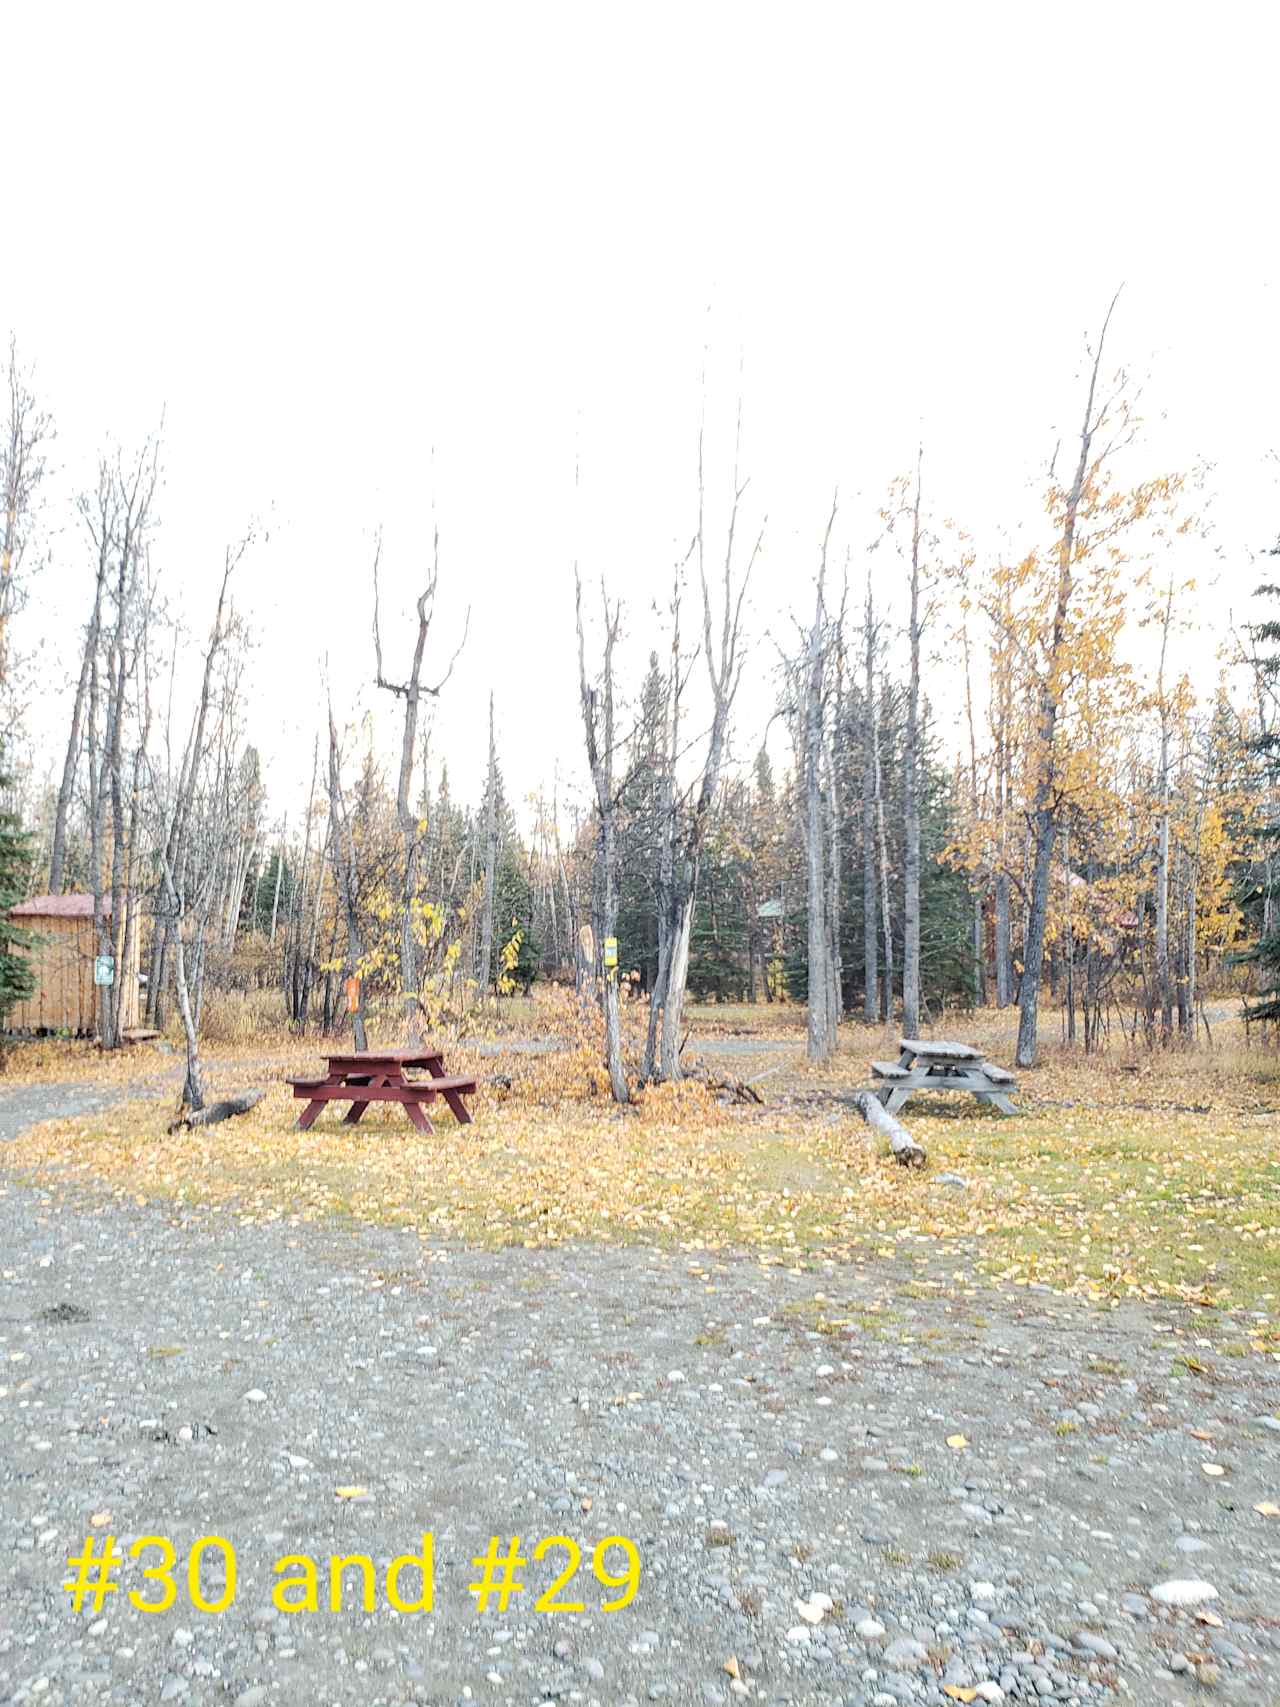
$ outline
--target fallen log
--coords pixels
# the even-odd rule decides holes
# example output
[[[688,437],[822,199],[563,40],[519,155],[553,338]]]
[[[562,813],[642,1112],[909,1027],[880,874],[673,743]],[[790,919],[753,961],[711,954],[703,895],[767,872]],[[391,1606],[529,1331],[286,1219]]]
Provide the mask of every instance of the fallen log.
[[[176,1117],[167,1129],[169,1135],[181,1130],[210,1125],[247,1112],[259,1103],[265,1095],[264,1089],[256,1089],[216,1102],[197,1111],[181,1104]]]
[[[888,1142],[897,1161],[904,1166],[925,1166],[927,1161],[927,1154],[923,1147],[915,1141],[897,1119],[889,1113],[871,1091],[863,1091],[856,1097],[856,1105],[868,1125]]]
[[[696,1079],[709,1089],[727,1096],[731,1102],[764,1105],[764,1099],[750,1081],[744,1081],[713,1072],[703,1058],[698,1058],[685,1071],[685,1077]]]

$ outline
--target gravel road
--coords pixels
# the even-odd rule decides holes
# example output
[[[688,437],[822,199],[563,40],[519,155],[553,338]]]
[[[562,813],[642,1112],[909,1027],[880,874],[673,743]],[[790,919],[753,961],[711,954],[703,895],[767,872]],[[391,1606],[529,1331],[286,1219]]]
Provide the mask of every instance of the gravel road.
[[[388,1229],[241,1224],[229,1215],[59,1199],[0,1175],[0,1702],[319,1704],[761,1703],[1142,1702],[1280,1701],[1280,1521],[1252,1509],[1280,1497],[1280,1371],[1195,1344],[1196,1323],[1170,1307],[1098,1311],[1045,1293],[924,1295],[895,1264],[794,1275],[744,1259],[708,1261],[632,1248],[486,1252],[434,1248]],[[159,1532],[176,1544],[178,1595],[171,1610],[144,1615],[124,1592],[160,1595],[131,1563],[101,1609],[75,1613],[60,1586],[87,1534],[129,1543]],[[481,1613],[468,1587],[491,1536],[576,1538],[584,1563],[561,1595],[585,1612],[534,1610],[568,1556],[558,1548],[518,1572],[527,1589]],[[193,1541],[212,1532],[234,1544],[239,1568],[232,1605],[218,1614],[192,1610],[184,1564]],[[418,1549],[434,1533],[435,1609],[399,1614],[385,1606],[386,1563]],[[642,1574],[633,1604],[603,1615],[591,1549],[611,1533],[635,1542]],[[319,1612],[274,1608],[272,1562],[292,1552],[320,1560]],[[328,1611],[328,1556],[366,1553],[376,1568],[375,1611],[360,1607],[354,1570],[342,1610]],[[1214,1598],[1170,1608],[1149,1593],[1169,1581],[1202,1583]],[[216,1547],[196,1575],[207,1599],[227,1588]]]
[[[70,1118],[102,1109],[121,1099],[125,1092],[115,1087],[96,1086],[90,1083],[36,1083],[6,1089],[0,1093],[0,1142],[11,1141],[30,1125],[51,1119]]]

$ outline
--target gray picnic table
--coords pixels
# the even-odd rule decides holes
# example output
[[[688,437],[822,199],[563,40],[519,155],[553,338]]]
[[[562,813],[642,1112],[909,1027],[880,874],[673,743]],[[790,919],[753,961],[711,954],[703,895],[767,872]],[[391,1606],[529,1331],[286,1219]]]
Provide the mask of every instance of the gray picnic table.
[[[979,1049],[960,1043],[901,1038],[899,1062],[872,1061],[872,1073],[880,1082],[872,1090],[889,1114],[896,1113],[916,1091],[968,1091],[1008,1116],[1018,1112],[1008,1093],[1018,1088],[1012,1073],[987,1061]]]

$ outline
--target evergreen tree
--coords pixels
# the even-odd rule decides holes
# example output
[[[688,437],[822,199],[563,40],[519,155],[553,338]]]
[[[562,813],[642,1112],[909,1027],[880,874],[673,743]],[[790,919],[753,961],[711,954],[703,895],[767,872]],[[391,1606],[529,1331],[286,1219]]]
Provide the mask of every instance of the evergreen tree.
[[[732,785],[726,789],[725,811],[706,842],[691,937],[687,988],[697,1000],[746,1001],[750,996],[748,851],[737,828],[745,815],[746,790]]]
[[[507,977],[525,995],[537,976],[541,955],[541,946],[534,932],[532,887],[522,859],[522,850],[516,840],[506,842],[495,876],[494,937],[495,983]],[[509,949],[518,937],[518,945],[513,961]]]
[[[617,928],[620,974],[639,972],[639,989],[646,993],[652,990],[658,971],[658,887],[662,805],[666,760],[664,751],[667,681],[656,652],[651,652],[639,699],[635,729],[627,747],[625,779],[620,797],[619,826],[619,902]]]
[[[1280,897],[1280,887],[1274,874],[1275,859],[1269,859],[1260,890],[1264,905],[1263,917],[1269,924],[1253,947],[1235,958],[1259,965],[1264,984],[1258,1001],[1246,1009],[1249,1019],[1274,1021],[1280,1018],[1280,913],[1273,903]],[[1275,704],[1280,673],[1280,651],[1255,656],[1254,665],[1258,683],[1261,728],[1253,744],[1263,773],[1263,782],[1273,791],[1280,783],[1280,727],[1261,710],[1268,703]],[[1280,641],[1280,617],[1271,616],[1249,626],[1248,632],[1255,645],[1276,646]],[[1262,831],[1272,851],[1280,844],[1280,823],[1273,813]],[[1280,586],[1268,583],[1256,588],[1258,597],[1280,598]],[[1280,558],[1280,541],[1268,553]]]
[[[265,936],[269,934],[274,913],[278,927],[288,917],[295,890],[295,877],[288,855],[277,850],[272,852],[255,884],[246,883],[246,909],[253,929],[257,934]],[[277,901],[277,876],[279,880],[279,892]]]
[[[34,992],[35,980],[26,956],[35,939],[10,921],[9,910],[24,898],[26,877],[33,854],[32,838],[22,827],[16,815],[0,806],[0,1032],[4,1026],[11,1011],[19,1002]],[[10,781],[0,770],[0,800],[4,797]]]

